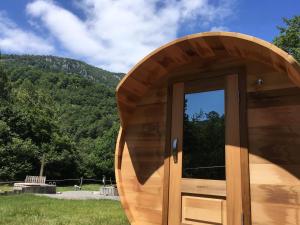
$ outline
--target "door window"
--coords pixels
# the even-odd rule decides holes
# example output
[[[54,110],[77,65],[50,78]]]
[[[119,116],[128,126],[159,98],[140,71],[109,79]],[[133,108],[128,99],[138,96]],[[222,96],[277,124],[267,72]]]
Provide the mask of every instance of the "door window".
[[[182,173],[182,178],[204,179],[225,180],[225,117],[224,110],[225,101],[224,90],[216,90],[212,91],[192,93],[185,94],[183,128],[183,150]]]

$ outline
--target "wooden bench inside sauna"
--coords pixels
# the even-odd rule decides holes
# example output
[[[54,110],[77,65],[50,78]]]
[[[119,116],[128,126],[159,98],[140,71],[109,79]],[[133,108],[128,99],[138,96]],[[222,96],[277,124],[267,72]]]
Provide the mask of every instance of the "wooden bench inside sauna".
[[[115,161],[116,180],[121,201],[131,225],[221,225],[293,225],[300,224],[300,66],[292,56],[269,43],[251,36],[227,32],[209,32],[187,36],[174,41],[156,50],[138,63],[122,80],[117,88],[117,99],[121,125],[116,146]]]

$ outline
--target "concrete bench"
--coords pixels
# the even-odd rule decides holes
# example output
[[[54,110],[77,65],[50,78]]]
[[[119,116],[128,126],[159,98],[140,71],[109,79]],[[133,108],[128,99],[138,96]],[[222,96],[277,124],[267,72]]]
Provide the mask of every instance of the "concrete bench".
[[[55,194],[56,192],[56,185],[50,184],[46,184],[46,177],[41,176],[26,176],[25,181],[24,183],[15,183],[14,186],[13,190],[16,190],[21,191],[24,193],[40,193]]]
[[[25,181],[25,183],[32,183],[41,184],[45,184],[46,180],[46,177],[44,176],[26,176]]]
[[[109,196],[119,196],[117,188],[114,186],[103,186],[101,187],[100,188],[100,195]]]

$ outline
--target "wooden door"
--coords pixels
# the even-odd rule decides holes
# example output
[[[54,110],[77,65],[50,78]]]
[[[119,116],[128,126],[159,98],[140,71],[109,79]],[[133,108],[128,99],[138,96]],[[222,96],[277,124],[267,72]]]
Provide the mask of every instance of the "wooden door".
[[[226,76],[203,81],[181,82],[173,84],[172,103],[171,146],[169,191],[168,225],[209,225],[214,224],[243,225],[242,196],[241,161],[240,134],[239,84],[237,75]]]

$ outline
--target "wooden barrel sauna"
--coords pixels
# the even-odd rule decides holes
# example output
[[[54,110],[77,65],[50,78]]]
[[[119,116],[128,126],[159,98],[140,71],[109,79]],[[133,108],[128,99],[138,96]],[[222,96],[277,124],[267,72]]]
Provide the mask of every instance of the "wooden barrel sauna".
[[[300,66],[292,56],[271,44],[251,36],[228,32],[209,32],[191,35],[178,39],[154,51],[139,62],[122,80],[118,86],[116,92],[121,125],[116,145],[115,162],[115,170],[118,189],[123,207],[129,220],[132,225],[205,225],[217,224],[238,225],[300,225]],[[220,111],[192,112],[193,107],[199,108],[220,107]],[[214,106],[216,96],[222,103]]]

